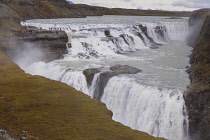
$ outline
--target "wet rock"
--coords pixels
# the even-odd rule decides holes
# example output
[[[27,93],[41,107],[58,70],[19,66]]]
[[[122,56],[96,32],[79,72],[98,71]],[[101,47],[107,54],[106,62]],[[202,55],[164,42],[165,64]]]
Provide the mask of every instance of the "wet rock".
[[[104,33],[106,37],[113,37],[110,32],[109,30],[105,30]]]
[[[144,38],[140,32],[135,32],[134,35],[138,36],[143,42],[145,46],[147,45],[144,39]]]
[[[166,30],[165,26],[157,26],[155,27],[155,31],[157,35],[157,37],[158,39],[163,41],[167,41],[165,38],[165,34]]]
[[[148,48],[153,49],[158,49],[160,47],[156,46],[151,46]]]
[[[121,54],[123,53],[123,51],[121,47],[122,43],[122,41],[121,37],[107,37],[105,38],[101,38],[101,41],[106,41],[107,42],[111,41],[117,48],[118,49],[114,50],[116,53]]]
[[[149,45],[151,49],[156,49],[161,45],[163,44],[157,43],[153,40],[154,39],[150,37],[147,32],[147,27],[142,25],[141,23],[140,25],[137,26],[141,29],[142,32],[145,36],[150,42],[150,44],[146,44],[146,42],[142,34],[138,32],[134,33],[136,35],[141,38],[142,41],[144,42],[145,46]]]
[[[189,66],[184,67],[187,69],[188,69],[191,67]]]
[[[83,54],[85,53],[78,53],[79,57],[82,58],[90,59],[90,57],[98,58],[99,57],[99,53],[93,49],[92,45],[86,42],[81,42],[81,43],[86,51],[88,53]]]
[[[111,69],[116,75],[123,74],[135,74],[141,72],[142,72],[142,71],[134,67],[126,65],[117,65],[110,67],[110,71]]]
[[[10,48],[7,49],[7,53],[12,59],[17,56],[18,52],[23,52],[20,50],[33,49],[38,49],[44,54],[42,58],[39,58],[39,61],[43,61],[47,62],[63,58],[63,55],[67,53],[67,49],[66,44],[68,41],[68,37],[66,33],[62,31],[42,30],[32,26],[31,26],[21,29],[23,30],[19,33],[18,37],[14,37],[10,38],[9,42]]]
[[[90,68],[92,69],[87,69],[83,71],[84,76],[85,75],[88,86],[89,88],[91,86],[93,78],[94,78],[94,75],[100,72],[100,69],[98,68]]]
[[[97,100],[101,100],[101,98],[103,94],[105,88],[110,78],[117,75],[115,72],[111,71],[109,72],[105,72],[101,73],[99,77],[98,82],[95,89],[93,98]]]
[[[115,65],[110,67],[110,71],[101,72],[101,74],[99,76],[95,89],[93,98],[97,100],[101,100],[101,98],[103,94],[105,88],[110,78],[111,78],[118,75],[123,74],[135,74],[140,72],[142,71],[134,67],[126,65]],[[94,70],[97,72],[98,72],[98,70]],[[91,74],[91,78],[93,77]],[[94,71],[93,69],[92,74]]]
[[[121,34],[120,37],[123,38],[124,42],[128,45],[134,45],[134,38],[131,36],[126,35],[128,34]]]
[[[141,29],[144,34],[147,34],[147,27],[142,25],[141,23],[140,25],[138,25],[140,29]]]

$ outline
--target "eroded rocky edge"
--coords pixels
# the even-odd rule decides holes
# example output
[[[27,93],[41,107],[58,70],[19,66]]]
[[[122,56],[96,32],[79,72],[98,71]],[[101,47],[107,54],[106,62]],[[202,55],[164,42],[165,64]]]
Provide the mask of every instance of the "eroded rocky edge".
[[[189,118],[189,132],[191,136],[191,139],[196,140],[209,140],[210,138],[210,9],[204,9],[196,11],[195,11],[193,15],[190,17],[189,23],[191,27],[192,31],[191,35],[188,39],[189,44],[193,47],[193,51],[191,57],[190,55],[190,59],[191,67],[187,70],[190,76],[191,84],[188,88],[184,95],[188,112]]]
[[[45,30],[39,29],[35,27],[29,26],[25,27],[22,27],[22,30],[16,36],[12,36],[8,41],[8,43],[10,47],[6,49],[6,52],[11,59],[14,60],[17,53],[19,53],[24,50],[28,50],[26,49],[33,51],[33,48],[37,48],[38,49],[44,53],[44,55],[40,56],[42,58],[36,58],[40,61],[42,61],[49,62],[54,60],[63,58],[63,56],[66,52],[67,54],[66,45],[67,41],[68,43],[68,38],[67,34],[63,31],[55,30]]]
[[[96,91],[95,89],[93,98],[97,100],[101,100],[101,98],[104,92],[104,90],[110,78],[117,76],[121,74],[136,74],[143,71],[141,71],[141,70],[131,66],[127,65],[113,65],[115,66],[111,66],[110,69],[105,71],[100,68],[92,68],[84,70],[83,73],[85,75],[88,86],[90,87],[93,83],[92,84],[95,75],[98,73],[100,73],[96,87]]]

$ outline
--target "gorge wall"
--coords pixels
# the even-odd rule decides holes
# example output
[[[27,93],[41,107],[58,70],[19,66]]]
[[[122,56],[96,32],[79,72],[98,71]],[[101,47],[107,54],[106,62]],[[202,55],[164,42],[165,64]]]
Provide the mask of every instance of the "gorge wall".
[[[201,10],[194,12],[190,19],[190,24],[192,28],[192,32],[191,38],[189,38],[191,46],[194,48],[192,54],[190,58],[191,67],[188,70],[188,71],[190,75],[191,84],[185,94],[185,99],[188,111],[189,119],[189,130],[192,137],[192,139],[199,140],[209,140],[210,138],[210,82],[210,11],[207,9],[203,9],[205,10]]]

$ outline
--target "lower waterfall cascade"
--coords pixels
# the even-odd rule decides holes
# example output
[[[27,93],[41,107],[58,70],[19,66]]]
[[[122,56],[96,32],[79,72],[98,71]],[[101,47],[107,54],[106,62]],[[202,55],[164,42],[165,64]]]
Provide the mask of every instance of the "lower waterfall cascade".
[[[188,119],[183,93],[189,83],[188,75],[186,72],[186,66],[189,66],[189,56],[192,49],[187,45],[186,40],[189,30],[187,18],[173,19],[165,17],[143,17],[121,16],[103,16],[101,17],[89,17],[82,19],[42,19],[24,21],[21,24],[25,26],[34,26],[41,29],[45,29],[54,31],[59,30],[63,30],[68,34],[69,40],[67,44],[68,54],[65,54],[63,59],[53,61],[48,63],[41,61],[35,61],[29,65],[20,58],[14,60],[25,72],[34,75],[40,75],[50,79],[59,81],[67,84],[95,99],[95,93],[102,95],[99,100],[106,104],[107,108],[113,112],[113,120],[117,121],[125,125],[137,130],[146,132],[156,137],[163,137],[170,140],[188,140]],[[109,68],[116,65],[129,65],[142,71],[135,74],[124,73],[117,74]],[[98,69],[92,78],[92,81],[87,81],[87,77],[83,72],[87,69]],[[102,73],[106,80],[102,79]],[[24,55],[26,61],[27,60],[26,55]]]

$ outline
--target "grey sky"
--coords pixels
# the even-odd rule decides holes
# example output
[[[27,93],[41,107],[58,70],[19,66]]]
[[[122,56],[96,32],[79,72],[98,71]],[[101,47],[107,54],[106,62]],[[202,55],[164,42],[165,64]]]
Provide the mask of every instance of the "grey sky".
[[[163,10],[178,11],[189,11],[196,10],[200,8],[210,8],[210,0],[69,0],[75,3],[82,3],[96,6],[102,6],[112,8],[130,8],[135,9],[139,8],[144,9]]]
[[[178,1],[173,3],[172,5],[175,6],[182,6],[188,8],[210,8],[210,0],[184,0],[186,1],[181,0],[183,1]]]

